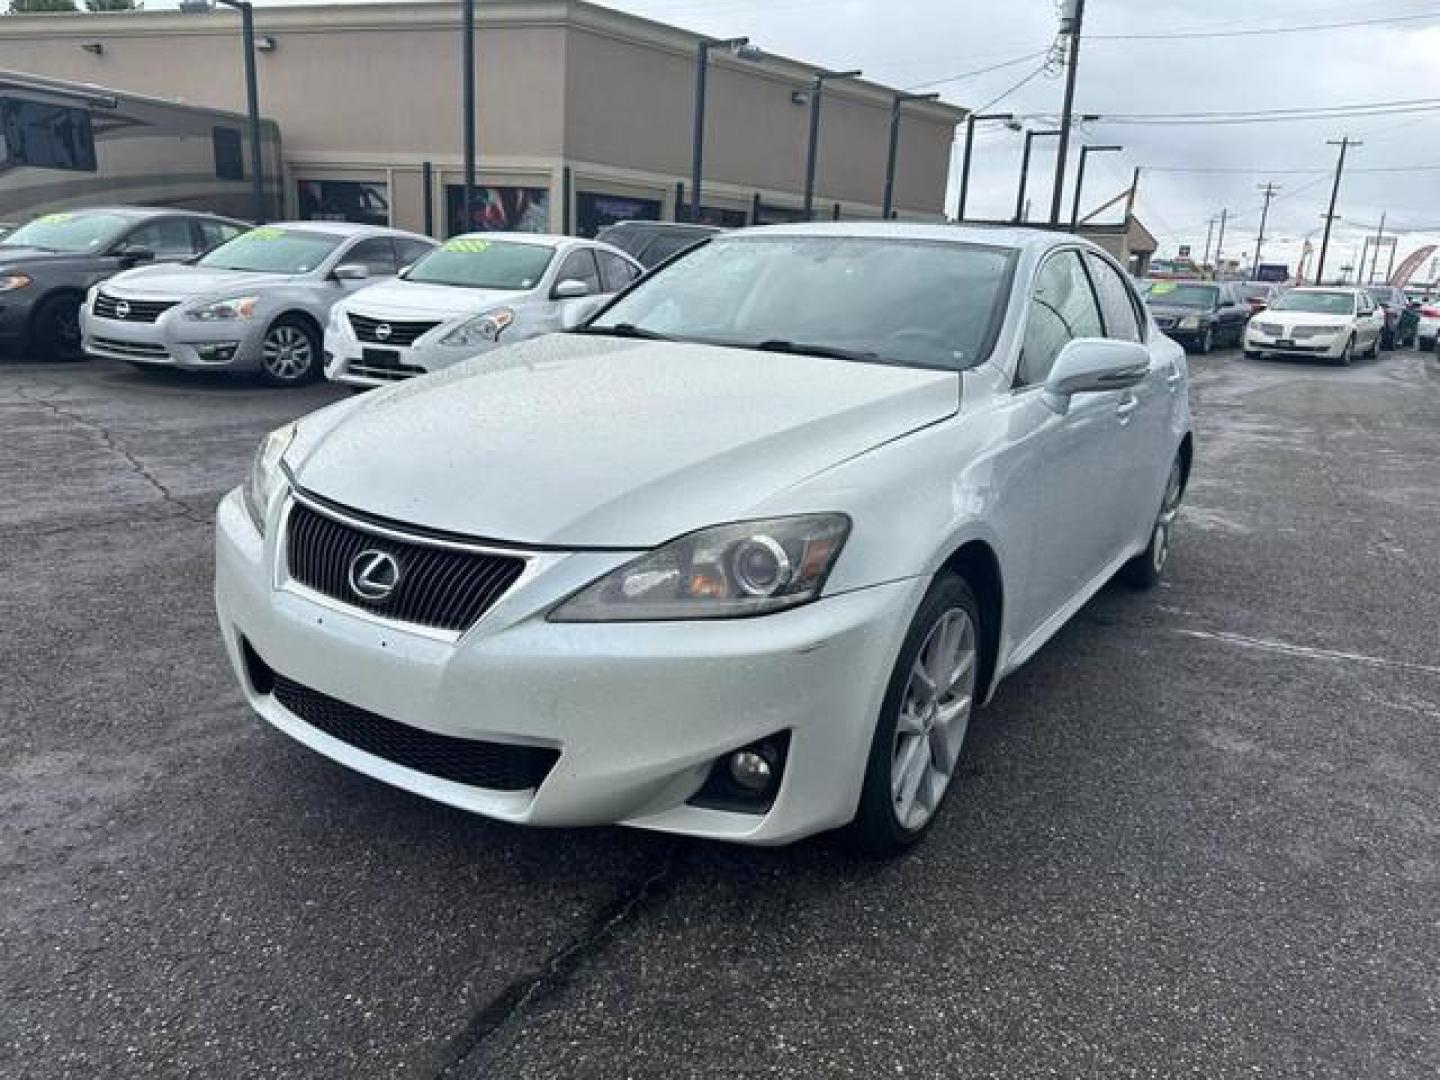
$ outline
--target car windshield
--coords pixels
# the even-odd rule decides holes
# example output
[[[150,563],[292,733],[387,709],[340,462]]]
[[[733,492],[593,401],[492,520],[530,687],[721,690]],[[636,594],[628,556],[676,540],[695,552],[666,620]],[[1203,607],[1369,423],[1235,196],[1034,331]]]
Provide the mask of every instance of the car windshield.
[[[267,226],[262,226],[251,230],[215,248],[198,261],[198,265],[209,268],[297,275],[310,272],[317,268],[345,237],[335,234]]]
[[[102,252],[120,236],[134,220],[121,215],[101,212],[86,213],[55,213],[41,216],[18,228],[4,238],[3,246],[22,246],[69,253]]]
[[[636,286],[583,330],[592,333],[612,333],[955,370],[975,366],[988,356],[1008,287],[1014,251],[953,242],[811,235],[774,235],[716,239],[692,250]]]
[[[1214,286],[1199,284],[1190,284],[1162,281],[1157,281],[1152,283],[1146,293],[1146,298],[1164,306],[1210,309],[1216,305],[1218,298],[1218,289]]]
[[[1354,308],[1354,297],[1352,293],[1336,291],[1312,291],[1292,290],[1279,297],[1271,306],[1271,310],[1342,315],[1351,315]]]
[[[530,290],[538,285],[554,255],[554,249],[548,245],[496,240],[474,236],[459,236],[451,239],[416,262],[403,276],[405,280],[418,283],[474,288],[513,290]]]

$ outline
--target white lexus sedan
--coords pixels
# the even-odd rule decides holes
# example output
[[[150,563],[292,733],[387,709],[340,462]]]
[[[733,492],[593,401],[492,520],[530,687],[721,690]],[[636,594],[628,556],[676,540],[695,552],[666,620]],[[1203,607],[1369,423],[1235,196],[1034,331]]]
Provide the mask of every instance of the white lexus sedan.
[[[475,233],[455,237],[422,257],[394,279],[360,290],[333,308],[325,335],[325,370],[329,379],[359,387],[372,387],[440,370],[499,346],[578,325],[645,271],[636,260],[607,244],[564,236]]]
[[[1163,572],[1193,453],[1184,350],[1155,328],[1121,269],[1095,245],[1060,233],[903,224],[822,224],[755,229],[710,238],[643,280],[576,332],[541,337],[317,412],[265,438],[247,483],[219,505],[216,602],[227,651],[252,709],[300,743],[379,780],[476,813],[534,826],[616,823],[701,837],[774,845],[848,823],[865,849],[896,852],[926,831],[951,786],[972,712],[1113,576],[1147,587]]]

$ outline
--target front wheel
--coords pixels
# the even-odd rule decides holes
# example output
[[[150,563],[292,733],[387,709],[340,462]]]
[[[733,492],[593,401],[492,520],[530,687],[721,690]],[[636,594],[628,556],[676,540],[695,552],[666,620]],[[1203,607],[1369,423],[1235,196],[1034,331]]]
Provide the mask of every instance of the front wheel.
[[[873,855],[894,855],[916,842],[932,823],[954,777],[974,704],[980,660],[981,622],[978,604],[967,582],[957,574],[944,573],[933,582],[910,626],[892,674],[872,742],[860,804],[852,827],[855,841],[862,850]]]
[[[260,364],[263,378],[274,386],[295,386],[313,379],[319,371],[317,360],[320,349],[318,336],[312,328],[302,320],[291,317],[282,317],[271,326],[262,342]]]
[[[42,301],[34,314],[32,325],[32,345],[43,359],[69,361],[83,359],[79,318],[80,301],[78,297],[56,296]]]
[[[1352,335],[1347,341],[1337,361],[1340,366],[1349,366],[1352,362],[1354,354],[1355,339]]]
[[[1149,543],[1144,552],[1129,561],[1121,568],[1119,576],[1123,583],[1135,588],[1144,589],[1152,588],[1160,581],[1167,563],[1171,545],[1174,523],[1178,513],[1183,491],[1184,470],[1181,457],[1177,453],[1168,476],[1159,511],[1152,527]]]

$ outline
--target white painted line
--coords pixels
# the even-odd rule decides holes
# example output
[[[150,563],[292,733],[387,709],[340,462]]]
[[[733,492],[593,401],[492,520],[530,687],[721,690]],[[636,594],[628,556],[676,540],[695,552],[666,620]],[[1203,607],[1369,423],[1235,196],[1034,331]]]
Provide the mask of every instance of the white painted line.
[[[1335,662],[1350,662],[1411,671],[1440,676],[1440,667],[1340,651],[1291,644],[1284,642],[1254,638],[1227,632],[1212,632],[1177,628],[1174,632],[1190,637],[1221,642],[1239,647],[1278,653],[1308,659]]]

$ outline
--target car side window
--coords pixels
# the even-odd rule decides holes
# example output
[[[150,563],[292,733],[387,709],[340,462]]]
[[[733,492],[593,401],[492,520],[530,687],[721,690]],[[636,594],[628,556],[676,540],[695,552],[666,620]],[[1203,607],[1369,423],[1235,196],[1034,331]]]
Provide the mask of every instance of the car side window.
[[[1099,311],[1079,253],[1073,250],[1064,250],[1049,257],[1037,276],[1027,312],[1025,335],[1015,381],[1017,386],[1031,386],[1043,384],[1063,346],[1072,339],[1104,336]]]
[[[434,249],[434,245],[420,240],[405,238],[396,238],[395,243],[397,251],[399,265],[403,268],[414,263]]]
[[[385,276],[394,275],[397,271],[396,257],[393,243],[390,237],[371,237],[354,244],[339,260],[339,264],[364,265],[372,276]]]
[[[595,255],[598,259],[605,292],[609,293],[616,292],[626,287],[638,276],[638,272],[632,264],[613,252],[597,251]]]
[[[1107,337],[1139,343],[1142,339],[1140,325],[1132,295],[1117,270],[1104,260],[1094,254],[1086,253],[1085,259],[1099,301]]]
[[[217,221],[202,219],[197,219],[191,222],[199,234],[200,250],[207,251],[237,236],[244,230],[240,227]]]
[[[187,218],[162,218],[142,225],[132,231],[126,238],[123,244],[125,248],[149,250],[153,252],[157,261],[171,260],[188,258],[197,252],[196,242],[191,232]]]
[[[598,269],[593,252],[589,249],[581,249],[573,252],[565,258],[554,279],[557,284],[563,281],[573,279],[584,281],[589,285],[592,294],[600,294],[602,290]]]

